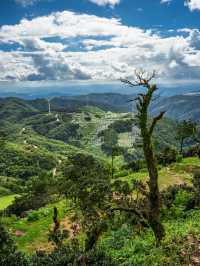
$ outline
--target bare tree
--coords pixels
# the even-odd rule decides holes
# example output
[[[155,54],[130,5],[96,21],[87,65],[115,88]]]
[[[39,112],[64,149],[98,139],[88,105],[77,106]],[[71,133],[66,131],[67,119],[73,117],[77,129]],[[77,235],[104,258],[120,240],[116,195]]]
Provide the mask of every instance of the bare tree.
[[[153,95],[157,89],[157,87],[155,84],[151,84],[152,79],[155,77],[155,71],[150,75],[143,71],[136,71],[135,74],[136,78],[134,82],[132,82],[126,79],[121,79],[122,82],[132,87],[141,86],[147,90],[143,93],[139,93],[136,99],[133,99],[136,101],[137,117],[141,134],[144,154],[146,161],[149,174],[149,180],[148,184],[149,188],[149,218],[148,216],[149,223],[155,235],[157,245],[159,245],[161,241],[165,234],[165,232],[160,220],[160,199],[158,183],[158,172],[156,158],[154,153],[154,149],[152,143],[152,136],[154,129],[156,125],[163,117],[165,112],[162,112],[157,116],[152,119],[152,121],[149,121],[149,107],[153,99]]]

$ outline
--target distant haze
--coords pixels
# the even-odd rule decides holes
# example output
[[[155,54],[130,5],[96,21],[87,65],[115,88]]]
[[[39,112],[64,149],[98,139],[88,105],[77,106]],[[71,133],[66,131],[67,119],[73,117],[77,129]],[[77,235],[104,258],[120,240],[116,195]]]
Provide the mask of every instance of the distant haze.
[[[133,88],[129,87],[121,83],[95,84],[66,84],[56,84],[58,83],[48,85],[48,84],[29,85],[24,84],[20,87],[19,85],[15,86],[14,84],[7,85],[6,82],[4,87],[1,83],[0,92],[0,97],[19,97],[27,99],[42,98],[61,96],[66,96],[83,95],[93,93],[105,93],[107,92],[125,94],[135,94],[143,89],[135,87]],[[199,85],[189,86],[166,87],[162,85],[159,88],[158,93],[162,96],[168,96],[177,95],[194,92],[200,91]]]

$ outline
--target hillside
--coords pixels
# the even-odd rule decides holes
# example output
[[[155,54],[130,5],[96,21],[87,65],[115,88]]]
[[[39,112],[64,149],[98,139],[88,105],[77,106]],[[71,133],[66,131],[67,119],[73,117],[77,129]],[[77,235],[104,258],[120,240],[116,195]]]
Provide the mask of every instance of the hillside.
[[[108,94],[104,95],[92,94],[93,95],[67,98],[55,98],[51,100],[51,110],[46,99],[26,100],[15,98],[0,99],[0,121],[1,127],[0,152],[0,207],[1,221],[17,245],[18,252],[24,252],[22,260],[31,260],[34,266],[50,266],[51,256],[55,256],[57,263],[68,265],[66,257],[72,260],[85,249],[90,230],[100,221],[101,230],[93,232],[90,244],[94,242],[93,235],[98,234],[97,244],[90,250],[91,266],[96,265],[116,266],[121,265],[150,265],[154,266],[179,265],[187,265],[181,254],[182,250],[196,259],[200,257],[189,250],[185,250],[185,239],[191,239],[197,243],[200,230],[195,220],[199,218],[198,209],[190,207],[196,189],[193,185],[194,172],[200,168],[200,162],[198,157],[183,158],[177,151],[178,143],[176,137],[177,122],[168,118],[163,118],[154,130],[153,142],[159,164],[158,169],[159,178],[158,183],[161,193],[161,219],[166,231],[166,237],[162,244],[159,248],[154,245],[154,237],[146,218],[148,188],[147,183],[149,179],[147,166],[141,147],[141,138],[140,133],[134,112],[125,112],[128,98],[124,99],[122,95],[116,95]],[[136,207],[137,212],[129,213],[125,211]],[[138,210],[145,219],[140,222],[141,216],[137,214]],[[116,212],[110,212],[110,208],[116,208]],[[60,226],[55,231],[56,222]]]
[[[183,190],[178,193],[172,206],[168,210],[169,214],[167,217],[166,209],[163,210],[163,216],[162,220],[167,231],[167,236],[161,248],[155,247],[153,243],[153,237],[151,232],[148,228],[143,232],[135,227],[130,226],[129,221],[130,217],[126,217],[126,219],[118,217],[117,224],[110,225],[108,231],[102,235],[98,245],[99,248],[106,249],[106,254],[112,257],[116,265],[125,265],[128,259],[129,265],[153,265],[151,266],[160,265],[164,266],[169,265],[183,265],[188,266],[187,261],[187,257],[192,256],[188,260],[196,265],[194,261],[199,261],[199,254],[197,250],[199,247],[199,238],[200,230],[198,221],[199,219],[199,210],[192,210],[186,211],[184,205],[191,196],[189,192]],[[51,252],[55,246],[48,240],[49,228],[54,225],[52,223],[53,207],[56,206],[59,210],[59,217],[61,220],[61,226],[62,230],[69,230],[72,238],[73,232],[73,214],[69,202],[62,200],[55,203],[47,205],[36,211],[30,210],[25,217],[19,219],[14,216],[10,217],[3,217],[2,220],[11,233],[17,244],[19,250],[31,254],[37,250],[41,251]],[[200,162],[198,158],[188,158],[179,163],[172,164],[170,167],[161,168],[159,174],[160,174],[159,185],[165,196],[167,187],[175,185],[182,185],[186,183],[190,184],[192,179],[192,167],[200,167]],[[147,177],[147,171],[142,171],[134,174],[130,172],[118,172],[115,177],[118,181],[126,180],[130,183],[134,180],[140,180],[145,181]],[[6,196],[0,198],[1,202],[0,209],[6,208],[11,203],[16,195]],[[193,242],[197,244],[194,250]],[[105,264],[109,266],[114,264]],[[81,238],[85,237],[82,234]]]
[[[99,108],[105,111],[118,112],[125,112],[123,113],[134,111],[134,105],[130,100],[134,99],[136,95],[129,95],[113,93],[104,93],[98,94],[99,93],[94,93],[86,95],[68,96],[55,97],[49,98],[52,111],[56,112],[65,113],[69,113],[78,112],[82,107],[87,106],[94,106]],[[182,120],[187,119],[185,120],[192,119],[198,121],[199,114],[200,112],[199,108],[199,104],[200,96],[198,92],[191,93],[180,95],[160,97],[154,101],[151,107],[151,112],[153,116],[163,110],[167,111],[166,112],[166,116],[173,119]],[[0,98],[0,117],[2,118],[6,117],[12,119],[13,111],[17,111],[18,115],[17,117],[15,113],[17,119],[27,116],[28,117],[34,114],[37,114],[43,112],[48,112],[49,107],[47,99],[39,99],[27,100],[19,98],[9,97],[11,98]],[[23,113],[20,118],[21,111]]]
[[[187,93],[189,94],[182,95],[178,95],[166,98],[159,100],[154,104],[152,106],[151,110],[152,114],[155,114],[161,111],[165,110],[166,112],[166,116],[173,119],[182,120],[187,120],[191,119],[192,120],[199,121],[200,115],[200,104],[199,106],[200,98],[200,94],[198,93]]]
[[[117,157],[118,168],[134,159],[141,157],[141,150],[135,146],[137,140],[138,130],[137,126],[133,126],[134,122],[134,117],[132,113],[115,112],[107,111],[107,107],[111,105],[110,99],[111,95],[102,95],[100,102],[104,109],[101,109],[95,105],[98,95],[91,95],[91,102],[94,106],[86,105],[86,98],[79,97],[79,101],[72,99],[70,104],[66,105],[65,99],[57,98],[53,99],[51,113],[47,110],[47,103],[45,99],[30,100],[26,100],[15,98],[6,98],[0,100],[0,116],[1,130],[6,136],[7,141],[3,148],[4,152],[1,155],[1,162],[0,166],[1,174],[0,194],[3,195],[19,192],[24,184],[23,182],[43,171],[48,171],[52,172],[58,165],[60,160],[66,160],[68,156],[80,152],[89,153],[102,160],[111,160],[111,152],[113,144],[121,147],[122,151],[121,156]],[[155,140],[158,152],[170,144],[172,148],[178,145],[172,134],[175,122],[165,119],[156,130]],[[118,102],[122,104],[121,96],[117,95],[114,101],[119,97]],[[3,180],[7,178],[11,179],[7,185]]]
[[[80,96],[76,99],[54,98],[51,101],[51,113],[49,113],[48,104],[47,100],[43,99],[31,100],[32,101],[13,98],[0,99],[0,115],[1,127],[10,137],[28,144],[30,137],[35,134],[51,139],[59,140],[79,148],[87,149],[100,148],[102,141],[102,136],[99,134],[107,129],[116,131],[119,143],[123,143],[123,138],[129,141],[128,147],[131,147],[137,134],[137,126],[133,127],[134,121],[134,113],[119,112],[119,107],[117,112],[111,111],[117,109],[117,106],[121,106],[121,109],[125,109],[125,105],[130,105],[128,98],[124,99],[121,95],[108,94],[104,95],[93,94],[88,96]],[[167,137],[166,141],[171,145],[176,145],[173,139],[170,135],[171,130],[169,129],[175,126],[174,122],[168,119],[165,119],[158,128],[160,136],[160,140]],[[162,130],[166,127],[166,130]]]

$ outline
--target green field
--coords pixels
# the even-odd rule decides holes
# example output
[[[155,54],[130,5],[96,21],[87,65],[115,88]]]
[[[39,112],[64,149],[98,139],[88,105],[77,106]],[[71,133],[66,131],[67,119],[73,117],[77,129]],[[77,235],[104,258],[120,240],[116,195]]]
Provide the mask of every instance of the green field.
[[[2,210],[9,206],[13,201],[14,200],[16,196],[19,196],[16,194],[12,194],[14,195],[11,195],[0,197],[0,210]]]
[[[50,204],[36,211],[30,211],[25,218],[17,218],[16,216],[8,217],[3,217],[2,220],[15,240],[17,244],[19,250],[30,252],[41,248],[45,249],[48,248],[48,234],[52,224],[53,224],[53,207],[56,206],[59,210],[59,219],[61,220],[65,218],[65,217],[71,213],[67,211],[67,205],[65,200],[63,200],[54,204]],[[22,236],[16,236],[16,231],[22,232]]]

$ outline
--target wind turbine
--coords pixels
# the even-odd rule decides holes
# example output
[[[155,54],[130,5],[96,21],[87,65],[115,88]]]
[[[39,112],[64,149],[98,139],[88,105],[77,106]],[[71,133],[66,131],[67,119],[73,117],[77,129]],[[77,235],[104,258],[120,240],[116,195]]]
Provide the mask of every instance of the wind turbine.
[[[48,113],[51,114],[51,98],[47,98],[48,108]]]

